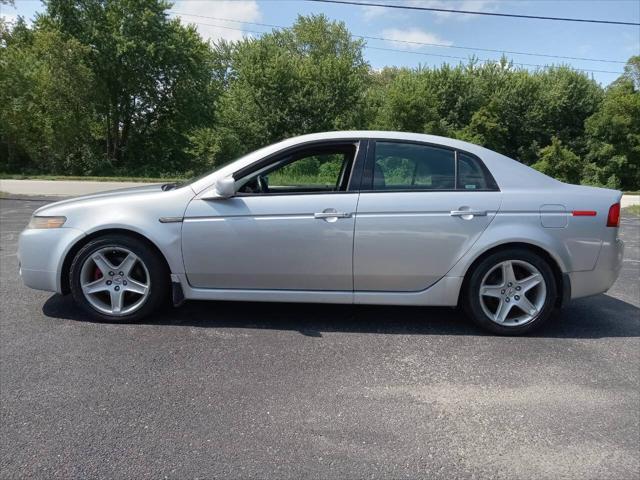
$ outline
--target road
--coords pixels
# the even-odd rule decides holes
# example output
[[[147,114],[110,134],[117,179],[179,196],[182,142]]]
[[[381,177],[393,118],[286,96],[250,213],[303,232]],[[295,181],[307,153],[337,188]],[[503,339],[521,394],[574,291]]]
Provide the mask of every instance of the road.
[[[17,236],[40,201],[1,200],[0,279],[0,409],[1,417],[0,470],[2,478],[34,477],[41,478],[358,478],[637,479],[640,475],[640,219],[624,218],[621,233],[628,246],[622,276],[608,294],[575,301],[535,335],[521,338],[501,338],[482,333],[453,309],[232,303],[191,303],[136,325],[90,323],[67,297],[29,290],[20,284],[15,256]]]
[[[39,180],[26,180],[0,179],[0,191],[10,195],[15,195],[34,196],[38,197],[45,196],[63,197],[76,196],[90,194],[117,189],[149,185],[149,183],[125,182],[88,181],[84,180],[79,181]]]

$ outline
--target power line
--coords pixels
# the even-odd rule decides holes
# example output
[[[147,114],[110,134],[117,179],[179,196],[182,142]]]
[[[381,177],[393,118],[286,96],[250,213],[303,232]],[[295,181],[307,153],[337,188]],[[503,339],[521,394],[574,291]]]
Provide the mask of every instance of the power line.
[[[243,21],[237,20],[218,17],[209,16],[197,14],[193,14],[178,12],[170,9],[169,13],[176,15],[184,16],[188,16],[202,18],[224,21],[235,23],[247,24],[260,26],[274,28],[288,28],[283,26],[271,24]],[[192,23],[198,23],[197,21]],[[265,31],[260,33],[266,33]]]
[[[412,51],[379,47],[364,45],[365,49],[404,53],[416,55],[461,60],[469,60],[469,58],[457,56]],[[197,22],[190,22],[199,25],[208,26],[249,33],[253,33],[261,35],[270,32],[250,30],[209,23]],[[619,75],[623,74],[625,72],[588,69],[583,69],[571,66],[574,70],[591,73],[607,73]],[[509,62],[515,65],[520,66],[542,68],[548,68],[548,65],[533,64],[516,62]],[[481,63],[497,62],[499,60],[493,59],[476,59]],[[273,25],[268,25],[273,28],[286,28],[288,27]],[[247,22],[239,22],[242,23],[249,23]],[[265,23],[263,26],[267,26]]]
[[[430,46],[459,49],[482,51],[487,52],[530,56],[551,58],[572,60],[589,61],[620,64],[625,64],[628,62],[604,59],[581,57],[566,56],[528,52],[523,52],[506,50],[492,49],[477,47],[472,47],[423,42],[376,37],[371,36],[353,35],[360,38],[385,41]]]
[[[607,63],[626,64],[626,62],[607,59],[565,56],[530,52],[525,52],[484,48],[453,45],[449,45],[440,43],[433,43],[414,41],[395,39],[381,37],[352,34],[353,37],[365,39],[411,44],[438,47],[480,51],[506,54],[553,58],[559,59],[602,62]],[[273,28],[286,28],[278,25],[253,22],[235,20],[231,19],[202,15],[182,13],[181,12],[171,11],[171,13],[184,16],[188,16],[235,23],[254,25]]]
[[[404,5],[382,4],[366,2],[343,0],[306,0],[309,1],[323,3],[339,4],[388,8],[440,12],[492,16],[507,17],[529,19],[588,23],[607,24],[631,26],[640,26],[639,22],[629,22],[606,20],[588,19],[561,17],[540,16],[516,14],[462,10]]]
[[[393,49],[380,47],[376,47],[365,45],[364,48],[384,51],[396,52],[400,52],[417,55],[432,56],[464,60],[468,60],[468,58],[462,57],[428,53],[404,50]],[[625,72],[603,70],[587,69],[583,69],[571,66],[572,69],[579,71],[593,73],[607,73],[620,75]],[[548,68],[549,65],[532,64],[528,63],[514,62],[509,62],[515,65],[542,68]],[[493,59],[479,59],[477,60],[484,63],[491,62],[496,62],[499,60]]]

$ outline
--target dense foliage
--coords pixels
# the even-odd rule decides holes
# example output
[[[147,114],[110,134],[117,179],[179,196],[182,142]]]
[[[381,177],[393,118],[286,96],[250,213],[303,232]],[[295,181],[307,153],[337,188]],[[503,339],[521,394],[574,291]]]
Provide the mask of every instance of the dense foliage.
[[[321,16],[300,17],[293,27],[238,42],[206,43],[194,28],[168,16],[166,0],[47,0],[45,12],[29,27],[22,20],[13,25],[0,23],[0,172],[96,175],[184,176],[202,172],[261,146],[296,134],[339,129],[384,129],[431,133],[464,139],[508,155],[564,181],[631,189],[640,187],[640,57],[631,57],[622,77],[605,89],[585,74],[563,65],[531,72],[516,68],[506,60],[482,65],[472,59],[465,65],[410,69],[400,68],[371,69],[363,56],[363,42],[352,37],[344,25]]]

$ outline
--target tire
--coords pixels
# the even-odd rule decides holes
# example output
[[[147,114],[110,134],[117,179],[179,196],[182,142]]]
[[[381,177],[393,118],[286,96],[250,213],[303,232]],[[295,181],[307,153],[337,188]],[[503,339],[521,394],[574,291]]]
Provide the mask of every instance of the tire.
[[[493,333],[501,335],[521,335],[535,330],[548,320],[555,306],[558,293],[556,280],[551,267],[545,259],[529,250],[514,248],[493,253],[479,263],[470,274],[464,293],[463,306],[466,313],[480,327]]]
[[[120,234],[109,234],[91,240],[79,250],[73,260],[70,270],[70,289],[75,302],[94,319],[107,322],[132,322],[144,318],[161,306],[168,304],[170,281],[169,271],[163,259],[144,242],[132,236]]]

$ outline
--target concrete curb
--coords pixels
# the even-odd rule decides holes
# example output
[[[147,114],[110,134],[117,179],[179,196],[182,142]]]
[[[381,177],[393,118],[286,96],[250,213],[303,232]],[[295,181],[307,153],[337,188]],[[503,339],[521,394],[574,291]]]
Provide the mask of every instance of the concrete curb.
[[[640,195],[623,195],[621,202],[621,207],[624,208],[635,205],[640,205]]]
[[[74,197],[55,195],[48,196],[38,195],[30,195],[12,194],[8,194],[5,192],[0,192],[0,200],[19,200],[30,201],[47,202],[52,203],[72,198]]]

